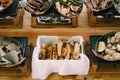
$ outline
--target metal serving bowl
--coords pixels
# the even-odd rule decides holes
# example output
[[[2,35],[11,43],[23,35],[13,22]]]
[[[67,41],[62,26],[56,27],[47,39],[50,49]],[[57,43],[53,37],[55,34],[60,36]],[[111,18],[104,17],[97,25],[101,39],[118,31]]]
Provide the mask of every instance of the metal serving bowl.
[[[53,5],[56,11],[62,15],[62,16],[66,17],[70,17],[70,18],[74,16],[78,17],[81,12],[83,8],[83,0],[54,0]]]
[[[32,1],[32,0],[27,0],[27,1],[24,7],[24,9],[31,13],[31,14],[34,14],[34,15],[41,15],[41,14],[44,14],[45,12],[48,11],[50,8],[52,6],[53,2],[52,0],[48,0],[49,3],[49,7],[46,9],[43,10],[43,11],[38,10],[41,8],[41,5],[42,3],[38,3],[38,1],[45,1],[45,0],[33,0],[33,1],[35,1],[36,3],[30,3],[30,1]],[[30,8],[33,9],[32,11],[26,7],[28,7]],[[27,4],[31,5],[31,6],[27,6]],[[32,8],[31,6],[33,6]],[[34,9],[33,9],[34,6]],[[47,1],[47,0],[46,0]],[[39,5],[40,4],[40,5]]]
[[[108,33],[102,36],[98,39],[96,43],[95,50],[92,50],[95,55],[100,58],[107,61],[116,61],[120,60],[120,56],[117,56],[117,58],[113,56],[115,55],[113,55],[114,53],[110,53],[110,57],[108,57],[109,53],[108,53],[104,50],[101,52],[98,51],[98,46],[100,41],[101,43],[101,41],[105,43],[105,48],[108,48],[107,44],[108,46],[109,42],[108,44],[108,38],[114,37],[117,32],[112,32]],[[111,42],[109,43],[113,45],[111,46],[115,45],[115,47],[117,43],[116,42],[114,43]],[[118,52],[117,49],[113,49],[117,52],[116,53],[119,53],[120,54],[119,50]],[[108,49],[113,50],[111,48]],[[107,54],[107,58],[105,57]]]
[[[106,1],[108,0],[104,0],[104,2],[102,3],[103,0],[83,0],[86,6],[93,11],[97,12],[105,10],[109,8],[113,5],[114,1],[115,0],[111,0],[111,1],[107,3],[105,8],[102,8],[102,6],[104,6],[105,1]],[[98,4],[96,1],[99,1]],[[95,3],[93,4],[94,1],[95,2],[97,3]],[[95,7],[96,7],[96,8],[95,9]],[[92,2],[92,1],[93,1],[93,2]]]

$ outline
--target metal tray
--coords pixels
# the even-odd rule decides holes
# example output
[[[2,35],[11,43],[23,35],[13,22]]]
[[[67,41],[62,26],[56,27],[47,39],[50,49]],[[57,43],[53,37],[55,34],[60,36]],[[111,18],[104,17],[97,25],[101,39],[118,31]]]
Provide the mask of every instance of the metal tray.
[[[11,37],[14,39],[21,45],[22,51],[22,56],[26,58],[27,57],[27,53],[28,43],[28,38],[26,37]],[[0,68],[11,68],[19,66],[20,68],[20,66],[24,66],[25,65],[25,61],[27,60],[25,60],[20,64],[12,67],[8,67],[0,66]]]
[[[23,55],[22,53],[23,57],[27,57],[28,55],[27,54],[28,42],[28,37],[12,37],[15,39],[21,44],[23,51]],[[23,63],[17,66],[24,66],[25,64],[26,59],[24,62],[21,62]]]

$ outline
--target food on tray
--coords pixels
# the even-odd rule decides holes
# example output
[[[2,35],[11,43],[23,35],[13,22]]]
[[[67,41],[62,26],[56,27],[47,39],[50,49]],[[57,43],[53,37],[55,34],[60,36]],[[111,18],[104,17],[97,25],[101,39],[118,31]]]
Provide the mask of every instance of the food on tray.
[[[84,1],[88,8],[89,8],[94,11],[99,11],[104,10],[108,8],[112,5],[113,0],[84,0]]]
[[[57,11],[64,16],[68,17],[77,16],[79,15],[82,10],[83,4],[81,0],[55,0],[54,2],[54,6]]]
[[[120,12],[120,0],[114,0],[114,5],[116,9],[118,12],[119,14]]]
[[[28,11],[32,13],[33,14],[42,14],[46,12],[51,6],[52,4],[52,0],[28,0],[28,2],[26,4],[24,8]]]
[[[44,59],[51,60],[59,60],[68,59],[77,60],[79,58],[80,50],[80,46],[78,42],[74,41],[69,42],[69,44],[67,41],[57,40],[59,41],[55,44],[51,44],[51,43],[47,45],[44,43],[41,44],[40,52],[39,55],[39,59],[41,59],[46,60]]]
[[[98,54],[101,54],[105,60],[113,61],[116,60],[120,60],[120,32],[114,32],[116,33],[111,33],[107,34],[100,39],[100,41],[98,41],[97,46],[98,46],[97,49]]]
[[[16,64],[18,64],[21,60],[22,62],[24,58],[23,58],[22,54],[22,50],[20,45],[13,39],[6,37],[2,36],[1,38],[0,36],[0,66],[12,65],[13,63],[13,65]]]

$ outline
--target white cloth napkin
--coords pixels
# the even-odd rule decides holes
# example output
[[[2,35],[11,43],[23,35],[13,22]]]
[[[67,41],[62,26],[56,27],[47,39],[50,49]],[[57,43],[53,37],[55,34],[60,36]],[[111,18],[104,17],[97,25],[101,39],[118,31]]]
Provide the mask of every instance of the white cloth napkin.
[[[38,59],[39,51],[40,50],[39,47],[35,47],[34,52],[33,50],[32,63],[32,78],[40,79],[42,80],[46,79],[49,75],[50,74],[53,72],[58,72],[59,75],[87,75],[89,71],[89,67],[90,63],[88,58],[85,54],[81,53],[80,55],[80,59],[78,60],[40,60]]]

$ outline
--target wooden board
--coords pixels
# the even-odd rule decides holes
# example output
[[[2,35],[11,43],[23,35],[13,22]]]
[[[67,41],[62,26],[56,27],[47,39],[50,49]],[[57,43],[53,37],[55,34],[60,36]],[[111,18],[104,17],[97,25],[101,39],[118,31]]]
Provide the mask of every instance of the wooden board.
[[[25,63],[25,64],[21,66],[17,66],[12,68],[1,68],[0,66],[0,72],[1,70],[0,75],[0,76],[4,76],[17,75],[29,75],[31,71],[31,64],[32,56],[30,56],[32,47],[31,48],[29,47],[28,46],[27,51],[26,55],[27,55],[29,56],[26,56]],[[33,45],[28,45],[31,46]],[[10,74],[11,73],[13,74]],[[16,75],[16,73],[17,73],[17,74]]]
[[[3,29],[10,28],[14,28],[12,29],[17,28],[21,28],[22,26],[23,20],[24,10],[25,9],[21,8],[19,9],[18,10],[17,15],[14,17],[10,19],[4,19],[0,21],[0,28],[5,28]]]
[[[92,11],[89,9],[87,9],[88,17],[88,22],[90,27],[119,27],[120,25],[120,18],[115,18],[114,16],[112,17],[107,17],[101,16],[105,18],[99,18],[98,16],[94,16]]]
[[[31,21],[31,27],[36,28],[62,28],[60,27],[65,28],[71,27],[72,28],[73,27],[74,28],[78,26],[78,18],[77,17],[73,17],[71,20],[71,23],[69,24],[38,24],[37,19],[37,17],[36,16],[32,16]],[[56,27],[56,25],[57,25],[57,26]]]

